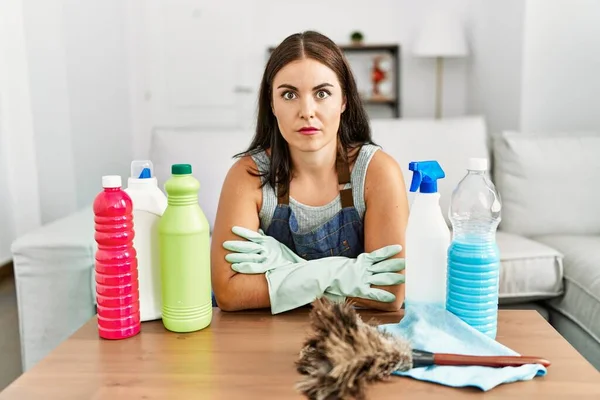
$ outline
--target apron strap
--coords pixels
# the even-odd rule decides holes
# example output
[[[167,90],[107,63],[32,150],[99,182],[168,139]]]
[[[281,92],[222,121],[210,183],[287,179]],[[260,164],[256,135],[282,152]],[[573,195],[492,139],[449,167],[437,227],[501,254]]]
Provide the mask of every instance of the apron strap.
[[[350,171],[348,162],[342,158],[338,156],[336,163],[338,178],[338,182],[341,186],[351,182],[350,175]],[[340,190],[340,196],[342,209],[349,207],[354,207],[353,197],[352,192],[352,187]]]
[[[289,203],[289,185],[287,185],[287,189],[284,184],[280,182],[277,189],[278,205],[288,205]]]
[[[351,182],[349,164],[342,158],[338,157],[336,161],[336,166],[338,177],[338,182],[341,186]],[[289,205],[289,183],[287,186],[280,182],[277,189],[278,205]],[[340,190],[341,208],[354,207],[352,188],[347,188]]]

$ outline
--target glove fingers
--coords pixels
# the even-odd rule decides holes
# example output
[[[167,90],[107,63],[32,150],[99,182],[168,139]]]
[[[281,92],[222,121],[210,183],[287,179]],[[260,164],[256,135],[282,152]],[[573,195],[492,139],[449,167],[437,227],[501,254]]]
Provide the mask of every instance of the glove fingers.
[[[368,284],[384,286],[397,285],[405,282],[405,276],[401,274],[391,272],[387,273],[376,274],[372,276],[368,279]]]
[[[366,257],[369,261],[376,262],[382,261],[399,253],[403,250],[401,245],[389,245],[384,247],[383,247],[367,254]]]
[[[365,295],[364,297],[371,300],[388,303],[395,301],[396,297],[392,294],[384,290],[380,289],[369,289]]]
[[[232,264],[231,269],[239,273],[252,274],[258,274],[265,273],[268,269],[264,265],[253,263],[244,262]]]
[[[260,242],[263,237],[260,233],[243,227],[237,226],[232,227],[232,232],[237,235],[252,241]]]
[[[376,273],[391,272],[399,272],[405,269],[405,259],[399,258],[395,258],[393,259],[385,260],[372,265],[367,268],[370,272]]]
[[[259,245],[255,243],[247,241],[235,241],[224,241],[223,246],[226,250],[242,253],[257,253],[261,252],[263,248]]]
[[[263,262],[268,258],[265,256],[260,254],[250,253],[230,253],[225,256],[226,260],[231,263],[245,263],[243,262],[252,263],[258,263]]]

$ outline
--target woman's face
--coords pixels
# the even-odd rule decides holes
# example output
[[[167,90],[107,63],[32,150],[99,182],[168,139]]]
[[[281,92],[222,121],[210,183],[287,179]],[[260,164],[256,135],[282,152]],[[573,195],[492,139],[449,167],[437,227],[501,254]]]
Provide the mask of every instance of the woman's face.
[[[318,151],[330,143],[335,143],[342,113],[345,108],[345,100],[336,74],[328,67],[313,59],[306,58],[288,64],[277,73],[273,81],[272,109],[281,132],[291,149],[310,152]]]

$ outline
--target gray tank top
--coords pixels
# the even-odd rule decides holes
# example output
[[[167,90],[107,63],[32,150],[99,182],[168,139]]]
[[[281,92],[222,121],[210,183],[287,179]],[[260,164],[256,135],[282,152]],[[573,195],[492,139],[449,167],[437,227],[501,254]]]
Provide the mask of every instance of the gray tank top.
[[[330,219],[341,210],[341,204],[339,195],[326,205],[316,207],[303,204],[289,196],[289,205],[295,216],[298,222],[299,233],[301,234],[310,232]],[[352,188],[354,203],[356,209],[362,220],[366,209],[364,198],[364,193],[365,179],[368,166],[374,154],[380,147],[373,145],[363,145],[352,169],[350,183],[346,184],[344,188]],[[261,229],[266,232],[270,224],[277,205],[277,193],[268,183],[262,187],[262,205],[259,215]],[[258,169],[262,173],[268,171],[270,163],[268,155],[264,151],[251,156],[256,164]]]

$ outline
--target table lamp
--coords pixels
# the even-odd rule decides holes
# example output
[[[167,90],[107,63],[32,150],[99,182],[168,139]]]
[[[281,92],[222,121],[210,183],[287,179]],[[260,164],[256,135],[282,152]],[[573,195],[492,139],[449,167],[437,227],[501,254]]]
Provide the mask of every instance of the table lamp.
[[[451,57],[463,57],[467,56],[469,52],[461,21],[454,14],[439,12],[435,12],[426,17],[419,30],[417,38],[413,48],[413,54],[418,57],[435,57],[437,62],[436,75],[436,103],[435,116],[439,120],[442,116],[443,69],[443,59]]]

